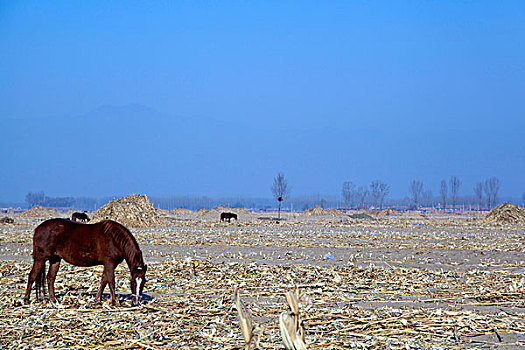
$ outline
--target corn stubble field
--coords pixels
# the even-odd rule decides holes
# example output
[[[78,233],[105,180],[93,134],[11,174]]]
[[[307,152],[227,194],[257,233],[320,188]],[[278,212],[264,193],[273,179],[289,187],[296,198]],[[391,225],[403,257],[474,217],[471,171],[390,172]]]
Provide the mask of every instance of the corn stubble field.
[[[473,214],[435,217],[412,213],[366,219],[351,219],[346,215],[308,215],[304,213],[284,213],[284,220],[278,223],[270,219],[276,214],[241,212],[238,222],[218,223],[218,211],[201,213],[180,210],[162,214],[158,225],[131,229],[143,252],[148,268],[144,299],[140,306],[131,306],[128,267],[123,263],[115,271],[120,306],[110,307],[106,297],[103,303],[93,301],[101,278],[102,267],[81,268],[62,263],[55,286],[60,304],[55,306],[47,300],[36,301],[33,291],[29,307],[21,304],[31,264],[32,232],[46,217],[29,217],[14,213],[15,224],[0,225],[0,348],[11,349],[161,349],[246,349],[233,296],[237,287],[240,299],[252,316],[255,329],[250,349],[284,349],[278,317],[289,308],[284,294],[297,287],[302,295],[300,307],[307,349],[461,349],[465,348],[508,349],[525,348],[525,233],[523,225],[494,225]]]

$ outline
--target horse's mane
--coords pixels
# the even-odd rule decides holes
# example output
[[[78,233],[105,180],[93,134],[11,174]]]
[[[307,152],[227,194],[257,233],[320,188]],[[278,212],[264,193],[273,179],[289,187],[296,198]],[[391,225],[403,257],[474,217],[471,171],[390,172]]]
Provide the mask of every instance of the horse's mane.
[[[130,266],[142,265],[143,263],[142,254],[140,250],[139,246],[135,238],[127,228],[120,224],[114,221],[108,220],[102,222],[104,233],[111,236],[114,240],[116,244],[122,248],[124,252],[124,257]]]

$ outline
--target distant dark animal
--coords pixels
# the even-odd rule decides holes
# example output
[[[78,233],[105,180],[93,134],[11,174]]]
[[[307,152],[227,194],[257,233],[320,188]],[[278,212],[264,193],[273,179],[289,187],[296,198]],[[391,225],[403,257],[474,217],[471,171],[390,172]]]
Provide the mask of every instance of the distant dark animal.
[[[9,217],[4,217],[0,219],[0,223],[5,224],[10,224],[14,223],[14,219],[13,219]]]
[[[115,290],[115,279],[114,270],[125,259],[131,274],[131,287],[132,303],[137,304],[142,293],[146,278],[147,265],[144,263],[142,253],[136,240],[127,228],[115,221],[105,220],[95,224],[83,224],[60,218],[48,220],[42,223],[35,229],[33,239],[33,265],[29,274],[27,287],[24,299],[24,304],[29,304],[30,293],[33,284],[36,280],[36,293],[43,289],[45,276],[45,262],[49,260],[50,264],[47,280],[50,300],[56,302],[54,287],[54,282],[62,259],[69,263],[77,266],[88,267],[98,265],[104,265],[101,283],[95,299],[102,300],[102,294],[107,284],[109,284],[112,305],[116,305]]]
[[[90,219],[86,213],[76,212],[72,214],[72,219],[73,221],[84,222],[89,222],[90,220]]]
[[[226,220],[230,223],[232,218],[238,221],[237,214],[226,212],[222,213],[221,212],[220,220],[221,222],[225,222]]]

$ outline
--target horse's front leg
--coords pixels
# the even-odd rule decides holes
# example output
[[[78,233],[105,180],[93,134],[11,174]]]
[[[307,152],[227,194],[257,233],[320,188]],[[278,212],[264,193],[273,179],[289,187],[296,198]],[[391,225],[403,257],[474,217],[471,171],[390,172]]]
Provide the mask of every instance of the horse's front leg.
[[[114,264],[110,264],[108,269],[107,270],[107,280],[109,285],[111,296],[111,305],[114,306],[116,305],[115,284],[115,278],[114,271],[115,267]]]
[[[104,269],[102,277],[101,285],[98,293],[96,297],[97,299],[101,300],[102,294],[106,284],[109,284],[110,291],[111,297],[111,303],[113,306],[116,305],[115,286],[115,278],[114,274],[115,264],[112,262],[106,262],[104,265]]]
[[[37,276],[44,267],[45,260],[34,260],[32,268],[29,274],[27,288],[26,287],[26,292],[24,298],[24,304],[29,304],[30,293],[31,291],[32,286],[35,281],[37,277]]]
[[[104,266],[104,270],[102,275],[101,282],[98,293],[97,294],[95,298],[96,300],[101,301],[103,292],[108,282],[107,279],[107,274],[106,272],[107,268],[105,264]]]
[[[54,257],[50,259],[50,265],[48,274],[47,278],[48,286],[49,293],[51,302],[56,302],[56,298],[54,288],[54,284],[58,270],[59,270],[61,259],[58,257]]]

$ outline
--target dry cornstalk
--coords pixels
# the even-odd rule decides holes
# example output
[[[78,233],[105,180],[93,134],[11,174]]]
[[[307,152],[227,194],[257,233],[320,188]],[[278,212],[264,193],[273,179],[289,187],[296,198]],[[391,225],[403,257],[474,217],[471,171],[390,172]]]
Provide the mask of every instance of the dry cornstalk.
[[[296,327],[294,318],[291,314],[287,312],[282,312],[279,318],[279,325],[284,345],[287,350],[306,350],[307,348],[300,331]],[[304,331],[302,333],[304,336]]]
[[[301,298],[297,285],[293,291],[289,291],[285,294],[287,302],[291,311],[290,313],[282,312],[279,318],[279,326],[285,347],[290,350],[299,350],[306,349],[304,327],[301,321],[300,316],[299,301]]]
[[[236,287],[234,293],[235,304],[238,312],[241,331],[245,342],[245,349],[249,350],[254,328],[253,323],[251,312],[245,306],[240,298],[239,291]]]

